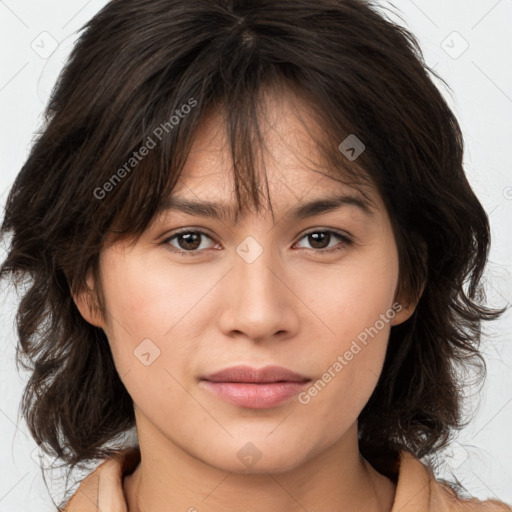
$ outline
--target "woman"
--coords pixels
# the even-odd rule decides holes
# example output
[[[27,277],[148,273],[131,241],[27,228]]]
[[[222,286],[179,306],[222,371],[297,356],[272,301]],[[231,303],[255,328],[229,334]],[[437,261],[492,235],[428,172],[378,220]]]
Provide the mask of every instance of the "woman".
[[[360,0],[229,2],[225,1],[113,0],[88,23],[59,81],[47,110],[47,123],[9,194],[2,233],[13,237],[0,274],[32,278],[19,307],[20,358],[34,369],[21,405],[35,440],[72,468],[89,461],[104,460],[59,507],[67,512],[120,510],[140,512],[167,510],[362,510],[369,511],[512,510],[502,502],[471,500],[434,478],[431,466],[419,460],[433,457],[463,423],[460,412],[463,387],[452,371],[452,364],[479,364],[480,323],[503,313],[482,306],[480,281],[489,248],[489,220],[464,175],[462,138],[458,122],[429,77],[415,38]],[[137,445],[129,447],[125,435],[135,426]]]

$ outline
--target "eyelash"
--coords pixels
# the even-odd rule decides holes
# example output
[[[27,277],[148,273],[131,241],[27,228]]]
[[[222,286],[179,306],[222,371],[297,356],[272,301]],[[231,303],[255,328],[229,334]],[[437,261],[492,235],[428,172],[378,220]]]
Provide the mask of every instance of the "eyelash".
[[[332,235],[342,240],[342,244],[326,249],[307,249],[305,250],[319,254],[329,254],[343,249],[347,246],[352,245],[353,241],[348,236],[332,230],[324,230],[319,229],[305,233],[300,239],[300,240],[314,233],[322,233]],[[181,235],[195,233],[213,240],[211,236],[201,230],[185,229],[186,230],[179,231],[175,233],[163,240],[162,244],[167,244],[171,251],[184,257],[191,256],[196,256],[202,252],[202,250],[187,251],[178,249],[170,245],[170,241]]]

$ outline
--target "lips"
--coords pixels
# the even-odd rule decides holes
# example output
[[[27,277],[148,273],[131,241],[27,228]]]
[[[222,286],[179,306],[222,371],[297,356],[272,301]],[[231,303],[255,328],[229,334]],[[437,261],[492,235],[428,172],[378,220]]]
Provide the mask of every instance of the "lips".
[[[258,369],[244,365],[237,365],[202,377],[201,380],[206,380],[212,382],[250,383],[257,383],[294,382],[301,383],[310,381],[310,378],[280,366],[268,366]]]
[[[312,379],[280,366],[268,366],[258,369],[243,365],[238,365],[220,371],[201,378],[199,385],[228,403],[241,407],[255,409],[267,409],[287,403],[303,389]]]

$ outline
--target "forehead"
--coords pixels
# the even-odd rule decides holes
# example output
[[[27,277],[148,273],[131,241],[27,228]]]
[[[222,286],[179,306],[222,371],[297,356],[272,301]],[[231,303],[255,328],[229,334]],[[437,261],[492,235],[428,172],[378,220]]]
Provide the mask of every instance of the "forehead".
[[[313,136],[319,133],[317,125],[311,113],[310,106],[291,92],[287,94],[272,94],[265,96],[259,116],[257,129],[261,135],[262,144],[253,143],[258,193],[278,209],[287,209],[291,205],[313,197],[352,196],[368,206],[380,207],[378,195],[373,188],[349,185],[343,170],[330,170]],[[199,127],[179,180],[172,194],[172,198],[182,198],[191,201],[209,201],[226,205],[235,203],[235,196],[231,150],[226,128],[225,119],[222,111],[213,111],[204,117]]]

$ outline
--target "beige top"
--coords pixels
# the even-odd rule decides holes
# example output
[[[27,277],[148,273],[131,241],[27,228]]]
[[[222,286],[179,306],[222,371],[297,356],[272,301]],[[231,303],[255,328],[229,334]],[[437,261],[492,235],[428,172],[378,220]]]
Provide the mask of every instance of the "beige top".
[[[460,499],[452,489],[436,480],[429,468],[407,451],[401,451],[397,484],[394,502],[391,512],[512,512],[512,507],[502,502],[494,500]],[[65,508],[63,512],[127,512],[127,505],[123,491],[123,477],[133,471],[140,461],[140,452],[138,448],[129,448],[104,461],[88,476],[83,480]]]

